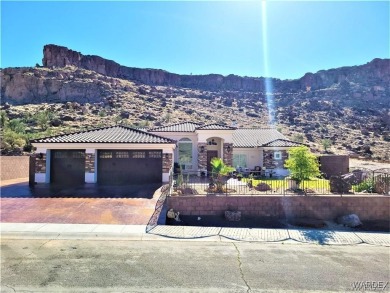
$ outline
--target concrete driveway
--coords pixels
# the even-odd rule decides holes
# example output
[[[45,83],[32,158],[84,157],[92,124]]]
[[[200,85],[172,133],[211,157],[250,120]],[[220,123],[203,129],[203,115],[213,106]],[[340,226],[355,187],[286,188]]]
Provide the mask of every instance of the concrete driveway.
[[[48,185],[36,186],[31,189],[26,181],[14,181],[10,182],[2,182],[1,191],[1,222],[28,223],[59,223],[82,224],[113,224],[146,225],[149,221],[155,209],[156,203],[160,195],[160,191],[156,191],[160,186],[155,184],[134,186],[115,187],[86,185],[72,188],[61,188]]]

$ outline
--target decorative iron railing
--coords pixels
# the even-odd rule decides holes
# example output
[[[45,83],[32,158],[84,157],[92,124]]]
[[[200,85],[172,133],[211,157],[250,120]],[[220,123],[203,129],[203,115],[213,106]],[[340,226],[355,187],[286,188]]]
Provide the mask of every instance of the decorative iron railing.
[[[243,195],[248,196],[273,195],[322,195],[333,194],[338,195],[360,193],[368,193],[389,194],[390,173],[386,173],[372,172],[364,176],[359,176],[356,172],[341,176],[332,176],[329,180],[324,178],[311,178],[298,183],[288,177],[282,178],[265,176],[261,171],[250,171],[240,177],[236,174],[231,174],[228,176],[219,176],[216,174],[206,174],[203,172],[191,172],[172,174],[171,183],[172,188],[169,194],[173,196],[188,195],[195,195],[238,196]],[[352,179],[347,176],[354,177]]]

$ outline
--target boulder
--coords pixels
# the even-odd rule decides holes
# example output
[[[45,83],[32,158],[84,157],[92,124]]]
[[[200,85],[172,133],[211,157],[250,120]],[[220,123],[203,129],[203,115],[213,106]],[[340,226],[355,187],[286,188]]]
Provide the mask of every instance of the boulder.
[[[258,191],[266,191],[271,190],[271,188],[268,184],[264,183],[260,183],[254,188]]]
[[[351,188],[352,188],[351,184],[342,179],[340,176],[331,176],[330,179],[330,191],[334,193],[348,193]]]
[[[54,127],[60,127],[58,126],[62,125],[63,122],[59,119],[54,119],[49,123]]]
[[[241,212],[239,211],[225,211],[225,218],[229,221],[240,221],[241,219]]]
[[[345,226],[353,228],[358,227],[362,225],[362,223],[359,218],[356,214],[349,214],[351,215],[346,215],[338,218],[336,222]]]

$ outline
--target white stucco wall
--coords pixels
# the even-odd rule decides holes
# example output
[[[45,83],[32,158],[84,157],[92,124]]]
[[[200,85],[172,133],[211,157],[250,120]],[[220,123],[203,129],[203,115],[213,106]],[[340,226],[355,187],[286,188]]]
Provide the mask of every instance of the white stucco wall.
[[[211,138],[212,137],[222,138],[224,141],[224,143],[233,143],[233,130],[196,130],[196,132],[198,136],[198,141],[201,142],[206,143],[207,139]]]

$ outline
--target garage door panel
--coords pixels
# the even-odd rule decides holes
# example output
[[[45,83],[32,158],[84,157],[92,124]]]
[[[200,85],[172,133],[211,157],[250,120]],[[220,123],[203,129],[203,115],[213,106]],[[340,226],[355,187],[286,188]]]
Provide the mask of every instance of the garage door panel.
[[[77,185],[85,183],[85,152],[82,150],[51,150],[51,181],[53,184],[66,185],[71,185],[69,186]]]
[[[147,150],[116,150],[114,151],[106,150],[99,151],[98,172],[98,182],[101,184],[126,185],[152,183],[160,183],[162,180],[162,154],[161,150],[155,150],[151,151]]]

